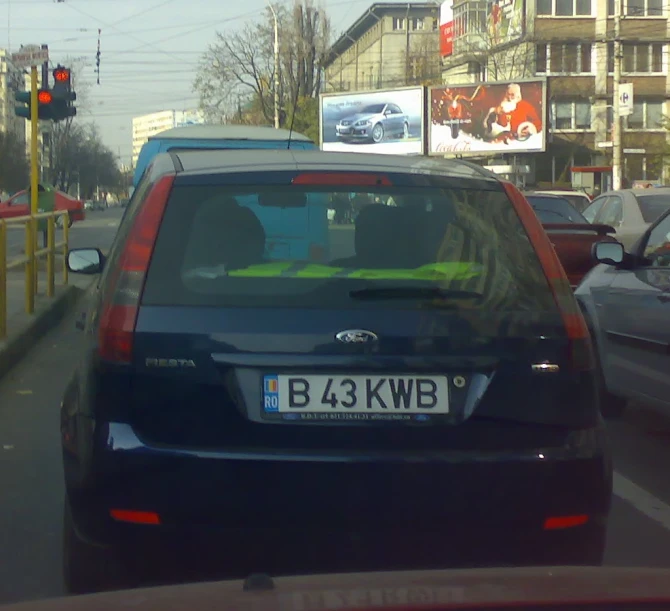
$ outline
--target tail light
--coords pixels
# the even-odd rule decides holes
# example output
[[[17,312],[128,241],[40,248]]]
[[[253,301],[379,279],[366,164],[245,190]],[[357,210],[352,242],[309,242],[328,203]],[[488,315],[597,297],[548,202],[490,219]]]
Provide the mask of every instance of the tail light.
[[[159,179],[148,194],[133,223],[118,261],[116,269],[112,270],[106,300],[103,304],[98,331],[98,351],[101,358],[106,361],[122,364],[131,363],[133,338],[139,305],[147,272],[160,225],[168,198],[174,181],[174,174]]]
[[[595,362],[589,330],[582,313],[576,301],[568,279],[561,263],[555,251],[536,214],[522,193],[511,182],[501,181],[503,186],[517,213],[539,258],[546,277],[557,305],[562,317],[570,344],[570,360],[574,370],[592,370],[595,366]]]

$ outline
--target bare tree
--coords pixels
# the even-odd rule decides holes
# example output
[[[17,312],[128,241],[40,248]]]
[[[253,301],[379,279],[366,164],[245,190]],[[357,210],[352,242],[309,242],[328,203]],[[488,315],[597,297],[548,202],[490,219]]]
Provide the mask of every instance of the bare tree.
[[[442,83],[442,69],[440,60],[439,37],[428,32],[424,34],[416,35],[411,37],[409,49],[405,53],[405,84],[410,85],[437,85]]]
[[[217,40],[203,55],[194,85],[200,96],[201,106],[210,121],[225,121],[233,119],[237,122],[272,123],[274,115],[275,76],[274,69],[274,16],[268,8],[260,21],[248,24],[241,30],[217,34]],[[330,39],[330,24],[325,12],[314,5],[312,0],[300,0],[291,9],[281,4],[275,7],[280,35],[280,66],[279,93],[282,123],[289,121],[291,113],[301,97],[318,97],[321,84],[321,70]]]
[[[14,131],[9,130],[4,132],[0,130],[0,191],[4,190],[10,193],[25,188],[28,183],[29,173],[29,163],[26,155],[25,144]]]
[[[503,45],[486,31],[472,32],[455,40],[455,56],[460,64],[472,62],[486,69],[487,81],[509,81],[527,78],[535,77],[535,62],[536,56],[534,43],[523,40],[516,40]]]

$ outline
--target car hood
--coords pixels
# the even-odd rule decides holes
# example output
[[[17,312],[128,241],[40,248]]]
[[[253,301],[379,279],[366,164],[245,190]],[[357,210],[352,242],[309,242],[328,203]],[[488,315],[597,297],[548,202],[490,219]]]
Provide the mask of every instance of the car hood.
[[[212,608],[223,611],[316,611],[377,609],[412,611],[485,607],[535,606],[548,603],[577,604],[622,602],[670,602],[670,569],[565,567],[555,568],[487,569],[341,574],[276,578],[269,589],[246,591],[242,581],[217,582],[124,591],[24,603],[0,607],[4,611],[69,611],[127,609],[134,611],[170,611]]]

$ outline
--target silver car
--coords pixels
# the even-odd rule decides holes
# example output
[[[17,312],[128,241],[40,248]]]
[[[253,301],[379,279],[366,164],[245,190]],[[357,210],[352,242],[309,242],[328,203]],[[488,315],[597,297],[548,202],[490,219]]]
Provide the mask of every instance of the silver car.
[[[335,126],[337,138],[344,141],[370,141],[374,143],[380,143],[386,138],[395,137],[408,138],[410,134],[409,120],[407,115],[395,104],[376,103],[366,106],[355,114],[342,118]]]
[[[642,236],[651,224],[655,222],[666,210],[670,209],[670,188],[651,189],[630,189],[606,192],[595,199],[583,213],[586,219],[592,223],[610,225],[616,229],[616,237],[628,250]]]
[[[600,263],[585,278],[575,293],[590,326],[598,351],[602,372],[601,381],[603,388],[601,407],[604,416],[614,416],[622,414],[628,400],[636,400],[659,407],[670,413],[670,211],[666,211],[626,253],[620,243],[599,243],[594,246],[594,254]]]

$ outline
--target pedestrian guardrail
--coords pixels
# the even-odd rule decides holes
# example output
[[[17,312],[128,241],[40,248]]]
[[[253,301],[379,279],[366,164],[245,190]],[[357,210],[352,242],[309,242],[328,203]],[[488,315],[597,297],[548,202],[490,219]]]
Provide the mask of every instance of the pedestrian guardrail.
[[[39,261],[46,258],[46,296],[53,299],[55,292],[56,261],[58,249],[62,249],[62,281],[65,286],[68,282],[67,256],[69,245],[69,229],[67,221],[63,223],[63,239],[56,244],[56,221],[59,216],[68,215],[68,211],[54,211],[28,216],[0,219],[0,340],[4,339],[7,335],[8,301],[7,281],[9,271],[23,268],[25,275],[25,312],[33,315],[35,308],[35,297],[38,292]],[[23,225],[25,230],[24,239],[24,253],[20,256],[8,258],[8,227],[13,225]],[[38,241],[40,221],[46,221],[46,247],[39,248]]]

